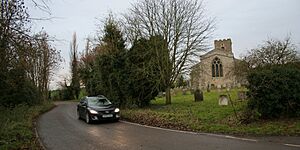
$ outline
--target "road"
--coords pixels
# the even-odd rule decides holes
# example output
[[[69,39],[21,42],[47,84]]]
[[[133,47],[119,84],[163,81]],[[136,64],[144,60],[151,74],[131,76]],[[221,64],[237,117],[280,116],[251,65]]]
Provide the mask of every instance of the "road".
[[[133,150],[194,150],[215,150],[219,149],[226,150],[261,150],[259,149],[267,150],[300,149],[299,137],[287,137],[281,138],[277,137],[263,138],[241,138],[223,135],[208,134],[202,133],[183,132],[149,127],[130,123],[121,121],[114,123],[107,123],[87,124],[83,121],[76,118],[76,104],[69,102],[62,102],[57,104],[57,107],[41,116],[38,120],[37,127],[38,134],[45,148],[51,150]]]

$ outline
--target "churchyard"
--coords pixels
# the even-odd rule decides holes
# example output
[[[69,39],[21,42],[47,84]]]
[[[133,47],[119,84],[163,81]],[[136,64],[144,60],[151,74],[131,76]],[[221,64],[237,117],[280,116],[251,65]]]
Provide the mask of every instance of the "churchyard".
[[[141,124],[165,128],[190,131],[229,134],[246,136],[247,135],[300,135],[300,120],[295,118],[289,119],[282,118],[278,119],[261,120],[250,122],[245,122],[242,120],[246,117],[244,112],[247,105],[247,100],[239,100],[238,95],[239,91],[247,91],[243,89],[233,89],[228,92],[225,90],[213,90],[209,92],[205,91],[204,94],[204,100],[199,102],[194,102],[194,96],[190,91],[186,92],[179,91],[173,92],[171,105],[165,105],[165,97],[158,97],[151,102],[150,106],[146,108],[138,108],[122,110],[122,115],[123,119]],[[232,104],[229,99],[227,106],[219,106],[219,95],[226,95],[231,97]]]

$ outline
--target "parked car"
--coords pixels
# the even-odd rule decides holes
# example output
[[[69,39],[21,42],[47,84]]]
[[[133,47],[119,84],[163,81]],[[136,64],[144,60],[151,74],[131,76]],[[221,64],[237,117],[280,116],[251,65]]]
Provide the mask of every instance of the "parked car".
[[[85,97],[83,97],[80,101],[77,106],[77,113],[78,119],[84,119],[86,123],[90,123],[93,121],[110,120],[114,121],[118,121],[120,117],[120,109],[114,106],[105,96],[101,95],[97,96]]]

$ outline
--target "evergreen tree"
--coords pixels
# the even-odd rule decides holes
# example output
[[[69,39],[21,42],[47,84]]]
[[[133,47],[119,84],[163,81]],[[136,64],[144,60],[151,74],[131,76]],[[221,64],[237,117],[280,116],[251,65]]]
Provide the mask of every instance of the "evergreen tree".
[[[124,82],[126,78],[126,74],[124,73],[125,63],[126,52],[125,45],[125,41],[123,38],[123,34],[119,28],[117,23],[112,16],[109,16],[105,23],[104,30],[104,34],[101,42],[97,48],[101,51],[97,52],[95,68],[94,67],[95,75],[94,81],[96,84],[96,94],[103,94],[113,101],[121,105],[125,105],[125,103]]]
[[[132,102],[140,107],[143,107],[149,105],[150,100],[154,99],[163,86],[162,81],[160,77],[159,70],[160,70],[159,65],[160,60],[163,56],[163,51],[168,49],[163,47],[164,41],[161,36],[154,36],[149,39],[145,39],[143,38],[135,41],[132,47],[129,51],[127,57],[127,69],[129,77],[128,78],[127,90],[131,98]]]

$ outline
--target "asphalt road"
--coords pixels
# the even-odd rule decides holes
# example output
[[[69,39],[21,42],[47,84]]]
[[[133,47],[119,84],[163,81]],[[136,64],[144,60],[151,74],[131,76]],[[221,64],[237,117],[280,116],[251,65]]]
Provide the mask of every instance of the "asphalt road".
[[[38,127],[37,125],[38,134],[45,148],[52,150],[132,150],[194,150],[215,150],[219,149],[226,150],[275,150],[300,149],[299,137],[289,137],[245,138],[240,138],[231,136],[200,133],[182,132],[149,127],[125,122],[107,123],[87,124],[83,121],[76,118],[76,104],[74,103],[62,102],[57,104],[57,107],[43,115],[38,120]]]

